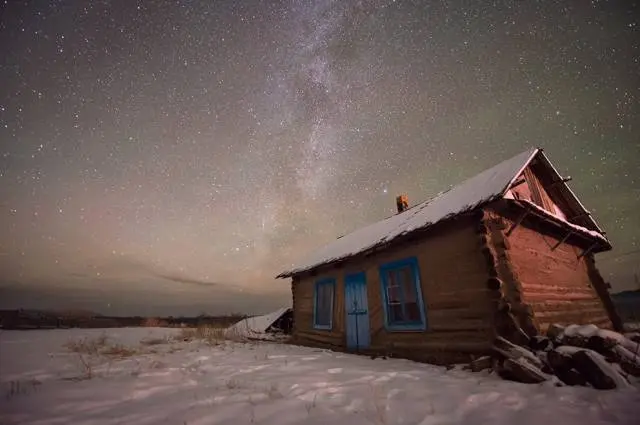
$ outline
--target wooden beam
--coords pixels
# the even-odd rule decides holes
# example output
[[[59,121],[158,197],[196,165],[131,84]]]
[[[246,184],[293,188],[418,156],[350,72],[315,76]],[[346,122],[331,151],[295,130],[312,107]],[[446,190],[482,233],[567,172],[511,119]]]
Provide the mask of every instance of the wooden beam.
[[[513,231],[517,226],[519,226],[529,213],[531,209],[531,207],[527,207],[527,208],[517,220],[517,221],[513,223],[509,229],[507,230],[506,234],[507,238]]]
[[[598,244],[598,242],[594,242],[587,250],[584,251],[576,257],[579,259],[589,254]]]
[[[551,185],[552,187],[557,185],[561,183],[565,183],[571,181],[572,179],[572,177],[568,176],[567,177],[561,178],[561,179],[551,183]]]
[[[513,183],[509,188],[510,189],[512,189],[524,183],[525,183],[526,180],[523,178],[521,178]]]
[[[568,219],[569,221],[584,217],[591,216],[591,213],[587,211],[584,212],[579,214],[571,217]]]
[[[563,243],[567,241],[569,237],[573,234],[573,231],[569,231],[564,237],[555,244],[554,245],[551,249],[553,251],[557,248]]]

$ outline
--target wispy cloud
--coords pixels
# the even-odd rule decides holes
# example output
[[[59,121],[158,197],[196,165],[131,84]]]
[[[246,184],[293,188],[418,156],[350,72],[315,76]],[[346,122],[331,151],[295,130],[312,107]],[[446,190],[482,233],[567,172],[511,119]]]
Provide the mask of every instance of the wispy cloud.
[[[181,284],[201,286],[202,287],[226,287],[233,290],[233,287],[224,283],[205,279],[199,279],[182,272],[176,272],[133,258],[121,255],[103,262],[99,262],[91,266],[89,270],[74,271],[69,273],[69,276],[77,278],[86,278],[98,276],[114,279],[121,278],[129,278],[133,276],[141,278],[148,277],[153,277]]]

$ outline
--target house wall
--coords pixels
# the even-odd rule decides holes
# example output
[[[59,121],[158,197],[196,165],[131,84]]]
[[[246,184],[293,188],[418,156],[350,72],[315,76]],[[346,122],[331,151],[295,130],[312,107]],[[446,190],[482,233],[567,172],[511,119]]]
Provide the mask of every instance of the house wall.
[[[520,324],[526,331],[528,315],[537,331],[545,332],[550,324],[584,324],[591,323],[604,328],[612,328],[611,314],[605,306],[607,300],[597,294],[602,283],[596,279],[600,276],[589,263],[590,257],[577,258],[586,248],[567,242],[562,243],[552,251],[552,247],[561,240],[563,236],[550,233],[541,233],[528,225],[526,221],[514,228],[511,234],[507,236],[508,229],[517,221],[517,217],[503,217],[496,213],[489,213],[487,217],[488,226],[492,235],[491,242],[498,264],[498,275],[505,285],[505,294],[509,302],[513,303],[514,315],[520,319]]]
[[[371,342],[371,351],[396,356],[439,363],[468,360],[470,354],[484,353],[489,350],[492,333],[492,306],[486,284],[488,277],[486,262],[480,252],[481,242],[477,233],[478,218],[464,217],[436,227],[420,240],[394,247],[367,257],[361,257],[348,262],[338,269],[332,268],[313,276],[307,275],[294,284],[294,337],[299,343],[328,345],[340,348],[345,346],[344,275],[365,271],[367,280]],[[389,331],[385,329],[381,283],[379,269],[381,265],[409,257],[417,257],[427,323],[427,331]],[[332,331],[313,330],[313,295],[315,281],[331,276],[336,279],[336,289]]]
[[[519,199],[523,199],[532,201],[551,213],[563,219],[567,218],[565,213],[561,209],[551,198],[539,177],[538,173],[529,166],[516,178],[516,181],[524,178],[524,182],[508,190],[504,198]],[[533,195],[534,190],[539,195],[537,196]]]

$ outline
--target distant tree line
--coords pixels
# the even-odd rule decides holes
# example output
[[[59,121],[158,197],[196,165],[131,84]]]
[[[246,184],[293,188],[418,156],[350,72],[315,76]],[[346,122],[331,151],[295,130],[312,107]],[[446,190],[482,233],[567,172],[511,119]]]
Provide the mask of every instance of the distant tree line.
[[[203,313],[196,316],[178,316],[156,317],[132,316],[109,316],[87,313],[75,314],[51,312],[47,311],[15,309],[16,310],[0,310],[0,327],[4,329],[18,329],[22,330],[35,329],[80,328],[102,328],[151,326],[158,327],[171,327],[184,326],[188,327],[207,326],[214,326],[227,327],[247,317],[246,315],[235,313],[216,316]]]

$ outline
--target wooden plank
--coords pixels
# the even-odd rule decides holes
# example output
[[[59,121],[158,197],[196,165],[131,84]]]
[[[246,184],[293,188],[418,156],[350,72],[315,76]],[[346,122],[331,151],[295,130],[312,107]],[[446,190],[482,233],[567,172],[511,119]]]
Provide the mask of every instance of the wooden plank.
[[[532,292],[552,292],[558,294],[576,293],[591,294],[595,295],[595,291],[586,281],[580,285],[576,287],[564,285],[558,285],[554,283],[538,283],[530,281],[525,280],[521,282],[523,289]]]
[[[581,311],[601,311],[602,307],[602,303],[598,300],[595,300],[591,302],[579,302],[557,303],[530,303],[533,309],[536,314],[543,312],[548,312]]]
[[[463,319],[473,319],[486,320],[491,310],[488,305],[481,305],[481,308],[476,307],[472,308],[441,309],[431,308],[427,310],[427,316],[429,323],[440,322],[445,321],[445,322]]]
[[[478,342],[487,341],[491,340],[491,329],[446,329],[434,330],[430,328],[425,332],[395,331],[383,330],[377,334],[372,335],[372,342],[380,343],[384,341],[391,343],[402,342],[408,344],[421,344],[427,341],[445,341],[450,342],[454,340]]]
[[[463,320],[459,320],[448,322],[444,321],[430,322],[428,328],[428,332],[452,332],[459,331],[466,332],[485,331],[491,329],[492,325],[487,319],[467,319]]]
[[[605,312],[599,296],[591,285],[585,262],[576,258],[577,248],[557,238],[542,235],[524,226],[520,226],[511,236],[511,246],[509,259],[516,277],[520,284],[522,301],[532,307],[538,323],[542,329],[549,323],[589,323],[596,319],[601,320]],[[555,250],[550,249],[558,243],[561,242]]]
[[[307,333],[297,333],[297,341],[300,341],[302,343],[318,343],[323,345],[327,345],[335,347],[342,347],[344,344],[342,339],[329,337],[324,335],[311,334]]]
[[[568,293],[564,294],[550,293],[533,293],[528,291],[524,291],[524,297],[527,303],[546,303],[561,302],[565,301],[570,302],[581,302],[598,301],[599,303],[599,298],[594,294],[576,294]]]
[[[598,310],[592,310],[590,311],[574,311],[552,312],[536,312],[536,318],[541,322],[571,324],[588,324],[595,320],[599,320],[604,317],[602,311]]]
[[[425,340],[424,342],[417,344],[398,341],[393,343],[393,348],[419,350],[429,350],[450,351],[454,350],[457,351],[468,352],[472,353],[492,348],[490,342],[448,341]]]

